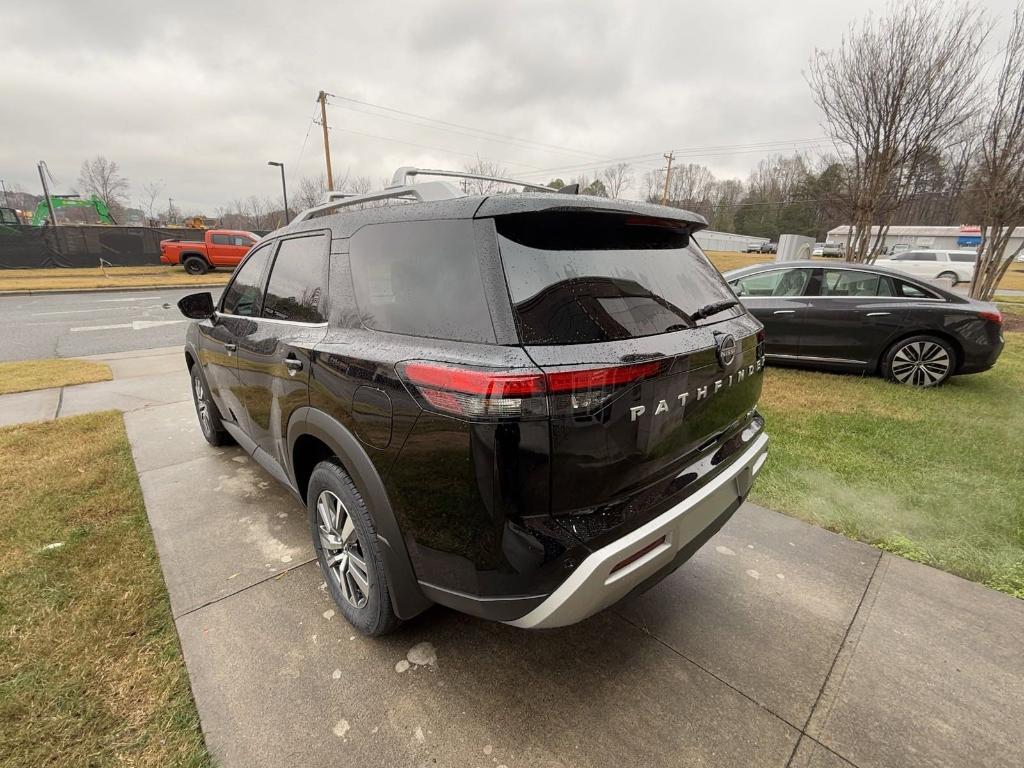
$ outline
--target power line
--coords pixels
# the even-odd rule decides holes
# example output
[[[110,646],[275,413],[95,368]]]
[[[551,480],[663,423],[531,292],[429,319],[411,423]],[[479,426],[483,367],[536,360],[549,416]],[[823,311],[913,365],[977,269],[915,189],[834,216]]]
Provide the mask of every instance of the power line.
[[[502,160],[480,156],[476,153],[462,152],[441,147],[416,143],[381,135],[363,132],[337,126],[328,126],[328,131],[339,131],[365,137],[388,141],[424,149],[432,150],[454,155],[469,157],[496,163],[503,165],[517,165],[529,168],[536,168],[536,166],[521,163]]]
[[[335,99],[396,114],[414,118],[450,128],[456,128],[484,136],[491,137],[491,140],[507,143],[513,142],[519,146],[528,146],[544,148],[566,153],[591,157],[598,160],[608,160],[605,156],[590,152],[555,144],[527,139],[453,122],[430,117],[407,111],[342,96],[334,96]],[[344,105],[332,102],[333,105],[372,115],[376,114]],[[375,115],[389,119],[399,119],[389,117],[385,115]],[[412,123],[426,127],[434,127],[420,123]]]

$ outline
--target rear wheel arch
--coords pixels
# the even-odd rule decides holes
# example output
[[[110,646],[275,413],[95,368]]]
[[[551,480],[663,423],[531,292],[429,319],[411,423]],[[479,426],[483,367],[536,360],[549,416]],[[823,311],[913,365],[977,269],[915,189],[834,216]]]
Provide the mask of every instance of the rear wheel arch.
[[[432,604],[419,587],[398,521],[392,508],[382,479],[358,439],[342,424],[327,413],[311,407],[298,408],[289,421],[288,436],[289,472],[304,502],[310,477],[317,464],[325,460],[334,461],[347,473],[366,504],[375,525],[385,563],[394,611],[402,619],[413,618]]]

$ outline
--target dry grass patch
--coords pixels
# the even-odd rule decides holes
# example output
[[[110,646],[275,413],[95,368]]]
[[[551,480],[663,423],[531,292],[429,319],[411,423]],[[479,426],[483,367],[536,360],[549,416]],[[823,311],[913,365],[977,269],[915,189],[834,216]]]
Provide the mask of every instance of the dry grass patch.
[[[112,376],[110,368],[106,364],[70,358],[68,359],[46,359],[0,363],[0,395],[55,387],[75,385],[110,380]]]
[[[231,269],[219,269],[203,275],[193,276],[186,273],[183,268],[175,266],[138,266],[140,267],[73,268],[0,270],[0,291],[86,290],[108,288],[177,287],[226,283],[232,274]]]
[[[0,761],[6,766],[208,766],[210,762],[201,735],[121,415],[107,412],[0,430],[0,459],[4,467],[4,481],[0,488],[0,734]]]

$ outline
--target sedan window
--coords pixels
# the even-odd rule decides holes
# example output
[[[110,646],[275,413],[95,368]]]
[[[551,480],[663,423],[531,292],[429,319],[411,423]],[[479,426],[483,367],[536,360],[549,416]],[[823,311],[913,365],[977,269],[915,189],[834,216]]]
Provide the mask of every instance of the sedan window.
[[[872,273],[853,270],[845,270],[825,269],[821,289],[821,296],[841,296],[845,297],[874,296],[878,294],[879,282],[879,275]]]
[[[740,278],[733,282],[737,295],[743,297],[771,297],[802,296],[810,277],[811,271],[807,269],[779,269],[755,274]]]

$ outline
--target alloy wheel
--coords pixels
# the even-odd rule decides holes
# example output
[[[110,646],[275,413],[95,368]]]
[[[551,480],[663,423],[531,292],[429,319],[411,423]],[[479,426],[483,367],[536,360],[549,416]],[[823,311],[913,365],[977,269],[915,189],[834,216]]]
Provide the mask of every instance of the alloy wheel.
[[[948,376],[951,366],[950,354],[940,345],[931,341],[914,341],[899,348],[893,356],[891,366],[893,376],[898,382],[915,386],[929,386],[939,383]]]
[[[346,601],[355,608],[361,608],[366,605],[371,587],[368,567],[351,516],[338,496],[329,490],[323,490],[317,500],[318,531],[328,575],[339,589]]]
[[[195,375],[193,378],[193,384],[195,395],[197,411],[203,431],[207,434],[211,434],[213,430],[210,407],[205,397],[205,391],[201,376]]]

